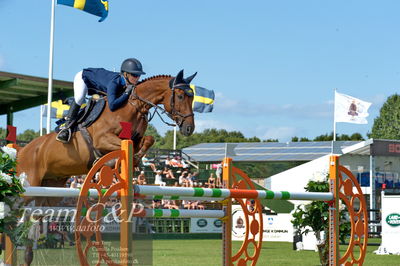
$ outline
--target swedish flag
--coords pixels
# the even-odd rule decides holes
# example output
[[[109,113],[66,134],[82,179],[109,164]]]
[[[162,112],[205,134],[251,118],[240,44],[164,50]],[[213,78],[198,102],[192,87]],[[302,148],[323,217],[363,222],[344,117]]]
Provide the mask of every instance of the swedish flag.
[[[71,101],[74,101],[73,97],[69,97],[71,98],[67,98],[64,102],[61,100],[55,101],[51,103],[50,117],[53,118],[61,119],[67,116],[68,113],[70,108]],[[47,110],[48,104],[45,104],[43,109],[42,116],[47,116]],[[85,103],[84,102],[81,106],[81,110],[85,108],[87,104]]]
[[[65,103],[64,105],[62,100],[58,100],[51,103],[50,117],[60,119],[66,116],[70,108],[70,106],[66,104]],[[47,103],[44,107],[43,112],[43,116],[47,116],[47,110],[48,106]]]
[[[213,90],[208,90],[204,88],[197,86],[191,84],[190,86],[194,91],[193,107],[193,111],[202,113],[207,112],[212,112],[213,108],[214,101],[215,95]]]
[[[60,4],[70,6],[84,11],[102,18],[98,21],[101,22],[107,17],[109,8],[109,4],[108,0],[57,0],[57,3]]]

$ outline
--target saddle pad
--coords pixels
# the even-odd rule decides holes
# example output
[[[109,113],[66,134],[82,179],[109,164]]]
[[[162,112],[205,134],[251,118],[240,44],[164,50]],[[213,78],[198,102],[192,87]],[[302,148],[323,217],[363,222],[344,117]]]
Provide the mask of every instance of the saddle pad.
[[[102,98],[95,100],[91,98],[85,108],[83,108],[79,111],[78,116],[78,122],[72,129],[71,127],[72,132],[75,132],[79,130],[78,125],[80,124],[84,127],[88,127],[92,124],[99,118],[101,114],[104,109],[105,105],[106,102],[104,98]],[[55,130],[58,133],[60,130],[60,126],[64,124],[65,123],[65,119],[64,118],[59,120],[55,123],[58,125]]]

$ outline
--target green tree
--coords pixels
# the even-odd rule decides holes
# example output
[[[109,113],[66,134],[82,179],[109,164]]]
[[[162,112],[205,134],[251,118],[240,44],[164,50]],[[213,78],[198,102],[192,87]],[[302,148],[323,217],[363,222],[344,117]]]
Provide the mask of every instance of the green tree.
[[[181,149],[190,146],[201,143],[225,143],[225,142],[229,143],[250,142],[262,142],[259,138],[255,137],[247,138],[239,131],[232,131],[230,132],[226,130],[222,129],[206,129],[200,133],[195,133],[188,137],[182,136],[179,132],[177,135],[177,149]],[[171,149],[173,146],[173,130],[168,130],[165,135],[160,146],[162,148]]]
[[[313,201],[312,203],[305,205],[301,205],[296,208],[293,214],[293,218],[292,222],[298,234],[306,234],[311,231],[309,228],[313,231],[318,242],[317,244],[321,265],[328,265],[328,257],[329,245],[328,241],[329,223],[329,206],[327,202],[319,201]],[[319,179],[321,180],[310,180],[305,188],[306,192],[329,192],[329,184],[326,176]],[[339,239],[341,243],[345,242],[346,237],[350,235],[351,226],[347,219],[348,215],[347,211],[343,209],[340,213]],[[324,242],[321,233],[324,232],[325,236]]]
[[[390,96],[383,105],[380,110],[379,116],[374,119],[374,121],[371,132],[368,136],[369,138],[390,139],[400,139],[400,95],[396,94]]]
[[[156,128],[151,124],[149,124],[145,133],[145,136],[153,136],[155,140],[155,142],[153,146],[155,148],[159,148],[162,144],[163,141],[161,136],[158,132]]]
[[[279,142],[279,140],[277,139],[270,139],[272,138],[264,140],[262,141],[265,142]]]
[[[27,129],[22,133],[17,135],[17,140],[26,141],[31,141],[36,138],[39,137],[40,134],[39,131],[35,131],[31,129]]]
[[[339,135],[337,134],[336,136],[336,140],[339,141],[360,141],[364,140],[364,139],[360,133],[354,133],[351,135],[343,134]],[[325,133],[327,134],[320,135],[314,138],[313,141],[332,141],[333,139],[333,132],[332,132],[329,134]]]

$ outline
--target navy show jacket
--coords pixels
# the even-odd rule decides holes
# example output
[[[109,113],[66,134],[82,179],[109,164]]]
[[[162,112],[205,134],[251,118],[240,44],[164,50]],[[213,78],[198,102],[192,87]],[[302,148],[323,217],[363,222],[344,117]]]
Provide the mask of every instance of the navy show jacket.
[[[89,89],[93,89],[107,93],[108,104],[111,111],[114,111],[123,105],[130,95],[124,94],[126,83],[124,77],[118,72],[109,71],[103,68],[87,68],[82,71],[82,78]]]

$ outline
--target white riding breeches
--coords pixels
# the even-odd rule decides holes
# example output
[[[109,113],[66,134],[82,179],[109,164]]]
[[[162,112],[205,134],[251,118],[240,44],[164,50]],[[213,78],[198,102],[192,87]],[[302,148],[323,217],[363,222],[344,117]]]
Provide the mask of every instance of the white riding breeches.
[[[84,103],[85,99],[86,96],[88,92],[88,88],[83,79],[82,78],[82,71],[80,71],[75,75],[73,87],[74,89],[74,97],[75,103],[79,105],[80,106]]]

